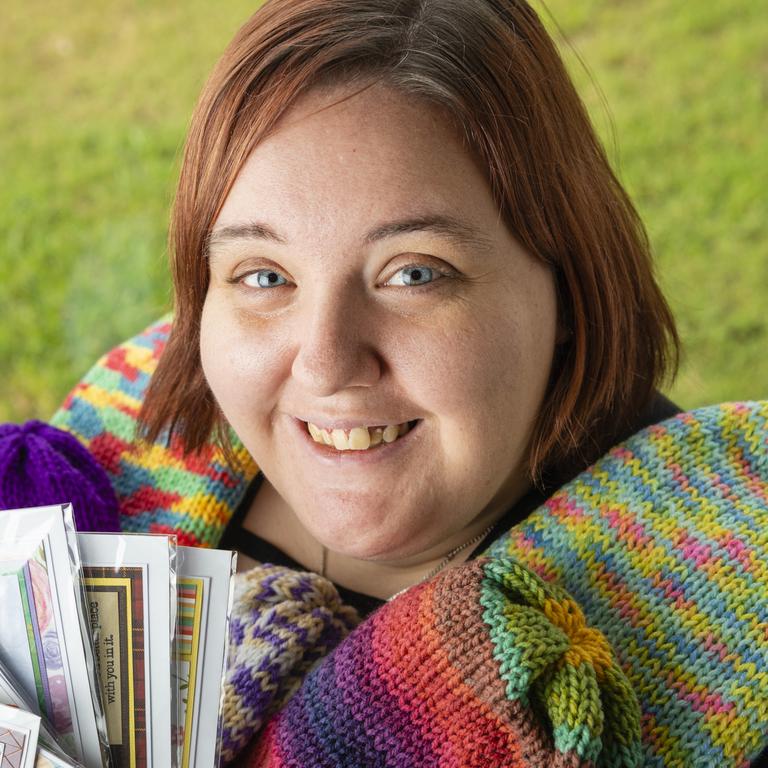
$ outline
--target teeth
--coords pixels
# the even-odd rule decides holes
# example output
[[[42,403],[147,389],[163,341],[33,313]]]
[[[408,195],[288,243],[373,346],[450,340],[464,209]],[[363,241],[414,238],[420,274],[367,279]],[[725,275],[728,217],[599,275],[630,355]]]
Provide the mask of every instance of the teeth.
[[[331,435],[334,447],[338,450],[347,450],[349,447],[348,440],[344,431],[339,429],[334,429]]]
[[[364,426],[355,427],[348,431],[337,429],[330,431],[322,429],[311,423],[307,423],[308,431],[315,442],[331,446],[341,451],[352,450],[365,450],[379,445],[383,442],[390,443],[407,433],[410,429],[408,422],[397,425],[388,425],[384,427],[373,427],[369,428]]]
[[[389,443],[394,442],[399,435],[399,429],[397,425],[388,425],[383,432],[383,438],[384,442]]]
[[[349,448],[356,450],[365,450],[369,448],[371,443],[370,431],[364,427],[356,427],[351,430],[350,431],[348,440]]]

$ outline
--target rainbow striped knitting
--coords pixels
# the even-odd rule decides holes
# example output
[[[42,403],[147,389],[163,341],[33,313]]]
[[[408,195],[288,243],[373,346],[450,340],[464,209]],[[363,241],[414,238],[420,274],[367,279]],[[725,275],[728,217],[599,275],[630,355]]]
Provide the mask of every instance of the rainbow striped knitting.
[[[447,571],[411,589],[370,616],[308,674],[303,683],[267,725],[238,764],[275,768],[343,766],[626,766],[698,768],[745,768],[768,744],[768,402],[724,405],[687,413],[636,434],[566,486],[526,520],[496,542],[484,558]],[[225,728],[231,749],[244,741],[295,687],[302,634],[295,628],[302,589],[315,595],[303,612],[305,619],[318,613],[319,576],[293,573],[272,565],[250,576],[238,610],[243,618],[234,636],[238,660],[228,677],[229,712]],[[259,622],[265,608],[261,585],[278,578],[291,605],[291,621]],[[280,673],[294,680],[285,693],[276,693]],[[326,611],[338,611],[336,595]]]
[[[633,436],[550,499],[540,510],[492,546],[490,555],[513,557],[549,581],[558,582],[577,600],[593,625],[608,637],[641,702],[646,766],[747,766],[768,743],[768,402],[721,405],[684,414]]]
[[[285,708],[268,726],[250,756],[247,765],[292,766],[451,766],[467,768],[494,766],[578,766],[594,764],[599,755],[605,768],[641,766],[639,711],[635,696],[603,636],[586,626],[581,611],[557,585],[548,584],[511,560],[477,560],[412,589],[374,613],[342,645],[312,672]]]
[[[74,434],[89,450],[106,471],[118,496],[123,530],[130,532],[175,533],[181,545],[215,547],[257,470],[250,456],[233,435],[233,446],[241,469],[232,469],[213,442],[194,455],[184,456],[179,439],[163,440],[147,445],[136,441],[136,419],[147,387],[170,333],[170,318],[164,318],[103,356],[72,391],[51,421],[53,425]]]
[[[318,576],[267,565],[240,576],[232,629],[232,666],[227,675],[223,754],[241,764],[319,768],[327,766],[640,766],[652,768],[745,768],[768,744],[768,402],[727,404],[686,413],[640,432],[604,456],[493,545],[483,558],[444,572],[404,593],[363,622],[341,603],[333,585]],[[125,531],[175,532],[182,543],[215,546],[257,469],[239,444],[234,445],[245,470],[234,472],[212,444],[195,457],[184,457],[177,441],[141,446],[135,442],[135,417],[171,327],[165,320],[107,354],[77,386],[53,421],[77,436],[105,468],[117,492]]]

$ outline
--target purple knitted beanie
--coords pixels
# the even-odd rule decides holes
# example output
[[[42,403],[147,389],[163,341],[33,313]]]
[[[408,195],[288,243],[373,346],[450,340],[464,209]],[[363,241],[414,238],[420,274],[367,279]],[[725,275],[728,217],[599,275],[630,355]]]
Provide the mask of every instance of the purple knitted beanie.
[[[76,526],[79,531],[105,531],[114,532],[120,530],[117,498],[106,473],[81,443],[70,434],[39,421],[30,421],[22,425],[6,424],[0,426],[0,509],[11,509],[69,502],[73,503]]]

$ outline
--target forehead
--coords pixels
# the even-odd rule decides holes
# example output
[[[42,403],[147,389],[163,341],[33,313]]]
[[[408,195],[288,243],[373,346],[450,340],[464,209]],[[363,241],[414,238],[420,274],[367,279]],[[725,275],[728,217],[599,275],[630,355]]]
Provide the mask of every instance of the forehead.
[[[307,93],[283,115],[273,132],[254,149],[235,181],[216,223],[216,228],[240,224],[255,218],[271,218],[290,223],[297,231],[310,226],[317,237],[318,229],[359,226],[369,229],[372,218],[384,220],[428,212],[458,215],[465,219],[496,218],[496,211],[487,182],[447,113],[442,108],[384,86],[376,85],[363,89],[340,86],[317,88]]]

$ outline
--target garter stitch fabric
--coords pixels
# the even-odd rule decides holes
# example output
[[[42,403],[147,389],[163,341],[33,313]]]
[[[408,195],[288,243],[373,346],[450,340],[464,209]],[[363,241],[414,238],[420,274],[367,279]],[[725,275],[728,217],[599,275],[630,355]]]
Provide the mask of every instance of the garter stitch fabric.
[[[84,447],[71,435],[39,421],[30,421],[22,425],[6,424],[0,425],[0,509],[14,509],[72,502],[77,529],[81,531],[119,531],[118,502],[106,473]]]
[[[581,474],[491,547],[484,558],[443,572],[429,582],[414,587],[371,615],[310,672],[236,765],[281,767],[286,766],[419,766],[638,765],[651,768],[746,768],[768,744],[768,402],[721,405],[686,413],[638,433]],[[639,704],[639,741],[635,742],[633,696]]]
[[[248,486],[258,470],[247,452],[233,435],[232,443],[240,467],[232,468],[212,441],[196,454],[184,456],[180,440],[162,438],[151,444],[139,443],[136,437],[136,419],[147,387],[168,339],[171,327],[169,318],[164,318],[102,357],[76,386],[52,419],[52,424],[73,434],[89,451],[106,472],[118,497],[122,530],[129,532],[172,533],[182,545],[215,547]]]

